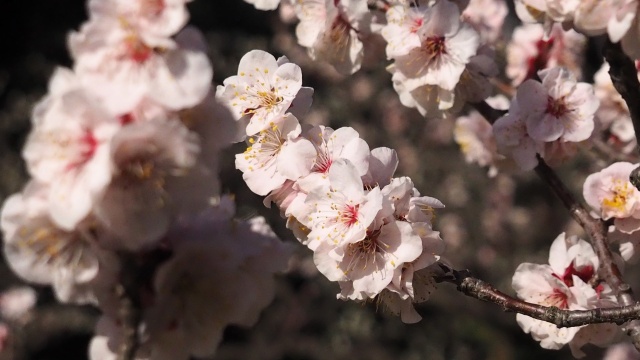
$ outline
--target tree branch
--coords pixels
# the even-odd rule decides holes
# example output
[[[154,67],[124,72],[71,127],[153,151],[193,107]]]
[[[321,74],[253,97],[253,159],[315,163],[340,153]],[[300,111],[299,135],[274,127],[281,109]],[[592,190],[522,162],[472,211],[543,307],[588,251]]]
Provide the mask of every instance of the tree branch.
[[[640,304],[629,305],[609,308],[598,308],[587,310],[564,310],[553,306],[548,307],[523,301],[505,294],[484,281],[473,277],[468,270],[459,271],[450,268],[446,265],[439,263],[447,275],[438,280],[455,284],[460,292],[470,297],[480,300],[493,303],[499,306],[505,311],[519,313],[540,320],[554,324],[559,327],[572,327],[600,323],[615,323],[619,325],[631,320],[640,319]]]

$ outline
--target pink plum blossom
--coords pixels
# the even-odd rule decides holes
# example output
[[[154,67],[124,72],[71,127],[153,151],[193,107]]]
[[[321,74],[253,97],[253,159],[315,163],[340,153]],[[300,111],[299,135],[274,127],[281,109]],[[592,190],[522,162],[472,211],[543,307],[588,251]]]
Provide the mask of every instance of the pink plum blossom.
[[[476,163],[480,166],[485,167],[489,167],[489,176],[495,176],[498,170],[497,165],[505,157],[498,153],[496,141],[493,132],[493,127],[487,120],[475,111],[466,116],[456,118],[456,124],[454,130],[454,140],[458,143],[467,163]],[[507,98],[503,98],[503,104],[509,106],[504,101],[508,102]]]
[[[420,47],[414,48],[405,55],[395,57],[395,65],[398,72],[402,73],[405,78],[406,85],[409,91],[425,85],[436,85],[446,90],[453,90],[458,82],[470,58],[475,55],[479,44],[479,37],[477,33],[470,25],[459,20],[460,15],[458,7],[449,1],[440,1],[425,11],[423,24],[418,31],[420,38]]]
[[[560,139],[563,141],[578,142],[588,139],[592,134],[594,127],[594,115],[599,103],[594,93],[593,86],[586,83],[579,83],[566,69],[558,67],[539,71],[542,83],[533,80],[527,80],[518,88],[517,99],[520,111],[525,120],[529,135],[535,140],[548,142]]]
[[[502,36],[502,28],[505,18],[508,13],[508,9],[506,1],[502,0],[471,0],[460,16],[464,21],[470,23],[479,34],[481,39],[481,43],[494,43]]]
[[[534,140],[528,133],[525,120],[519,109],[517,100],[514,97],[507,114],[497,120],[493,125],[493,130],[498,152],[514,160],[521,170],[531,170],[538,165],[537,154],[544,155],[544,143]]]

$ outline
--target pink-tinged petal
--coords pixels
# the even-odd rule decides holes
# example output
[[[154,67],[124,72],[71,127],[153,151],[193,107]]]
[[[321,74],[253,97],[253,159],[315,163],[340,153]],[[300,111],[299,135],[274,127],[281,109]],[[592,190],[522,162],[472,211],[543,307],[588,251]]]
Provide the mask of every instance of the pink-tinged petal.
[[[238,74],[246,73],[247,74],[256,72],[256,68],[258,68],[260,72],[264,72],[265,69],[267,73],[275,73],[278,68],[277,62],[274,56],[267,52],[260,50],[252,50],[245,54],[241,59],[238,66]]]
[[[343,159],[338,159],[333,163],[329,172],[329,178],[332,188],[344,194],[349,198],[358,198],[363,196],[363,184],[360,175],[354,165],[349,160]]]

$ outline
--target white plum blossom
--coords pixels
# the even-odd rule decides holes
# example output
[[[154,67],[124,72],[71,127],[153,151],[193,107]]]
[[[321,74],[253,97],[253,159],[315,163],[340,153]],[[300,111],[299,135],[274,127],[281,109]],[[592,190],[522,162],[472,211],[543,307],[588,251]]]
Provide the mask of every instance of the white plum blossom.
[[[366,192],[356,167],[349,161],[345,159],[339,159],[332,165],[328,175],[329,183],[320,186],[309,193],[304,203],[311,209],[307,219],[298,219],[311,230],[308,236],[309,241],[308,245],[310,249],[314,250],[321,244],[326,242],[333,246],[350,244],[364,239],[368,228],[382,207],[382,195],[378,187]]]
[[[76,77],[68,69],[58,68],[51,79],[49,94],[35,106],[33,114],[33,129],[28,138],[23,153],[30,173],[37,181],[48,185],[49,212],[54,222],[59,226],[67,230],[73,230],[78,223],[88,216],[96,202],[100,199],[111,179],[112,173],[110,154],[110,143],[113,136],[121,127],[117,119],[109,114],[92,94],[80,86]]]
[[[615,306],[616,300],[610,287],[604,283],[593,283],[599,265],[599,261],[592,248],[587,242],[574,236],[568,237],[563,233],[556,238],[551,247],[549,257],[549,265],[543,265],[528,263],[520,264],[513,277],[512,284],[519,298],[531,303],[571,310],[579,310]],[[593,338],[588,332],[603,330],[595,325],[566,328],[559,328],[554,324],[535,319],[518,313],[516,318],[519,325],[525,332],[530,333],[535,340],[540,341],[541,347],[549,349],[560,349],[563,345],[574,343],[571,347],[575,356],[580,354],[579,348]],[[596,340],[596,345],[604,345],[600,340]]]
[[[296,2],[295,7],[296,14],[300,21],[296,28],[296,33],[299,44],[309,49],[309,53],[312,59],[329,62],[339,72],[343,74],[352,74],[360,69],[363,57],[363,44],[360,38],[370,32],[371,13],[368,9],[366,0],[301,0]]]
[[[629,180],[629,176],[631,172],[637,165],[626,162],[617,162],[596,173],[589,175],[586,179],[583,186],[583,195],[586,201],[592,208],[598,216],[605,220],[613,218],[616,229],[624,233],[630,234],[640,229],[640,192],[633,186]]]
[[[95,18],[84,24],[78,32],[73,32],[69,37],[69,46],[75,62],[74,69],[82,82],[99,96],[110,111],[115,114],[129,113],[143,98],[148,98],[173,110],[177,110],[195,105],[204,99],[210,88],[213,71],[210,63],[204,51],[205,42],[201,33],[194,28],[186,28],[173,39],[167,39],[167,43],[161,47],[147,43],[140,32],[115,18],[103,16]]]
[[[389,8],[386,12],[387,25],[382,28],[381,34],[387,42],[386,53],[388,58],[394,58],[408,54],[413,49],[420,47],[422,41],[419,32],[427,19],[425,19],[425,13],[428,7],[411,7],[404,5],[396,5]]]
[[[47,189],[45,185],[31,181],[21,193],[12,195],[4,204],[0,216],[0,226],[4,235],[4,251],[8,264],[13,271],[25,280],[39,284],[52,285],[56,295],[60,301],[85,303],[94,299],[87,286],[97,276],[100,265],[97,249],[92,243],[88,235],[89,224],[80,224],[78,229],[69,231],[59,228],[51,219],[48,212]]]
[[[253,50],[244,55],[240,61],[238,69],[238,75],[230,77],[224,80],[224,86],[218,87],[216,96],[230,107],[235,118],[239,120],[244,119],[249,121],[246,130],[248,137],[273,126],[291,106],[302,86],[302,75],[300,67],[295,64],[287,62],[281,64],[269,53],[259,50]]]
[[[194,176],[203,177],[201,173],[195,171],[199,149],[198,138],[174,118],[137,123],[126,126],[112,140],[112,157],[114,164],[114,176],[103,197],[95,206],[95,217],[116,237],[111,244],[117,248],[138,249],[149,246],[159,239],[168,229],[180,205],[180,197],[196,191],[202,202],[202,207],[208,205],[207,193],[213,190],[213,195],[218,194],[213,182],[206,183],[207,190],[200,186],[201,191],[187,178]]]
[[[189,18],[188,12],[186,8],[186,3],[192,0],[90,0],[88,4],[92,17],[108,17],[119,20],[123,25],[139,33],[146,43],[152,46],[164,46],[169,42],[168,38],[174,35],[185,26]]]
[[[324,183],[326,185],[329,172],[334,162],[340,159],[346,159],[354,166],[359,176],[363,176],[367,174],[369,167],[370,150],[368,145],[364,140],[360,138],[358,132],[350,127],[345,127],[335,130],[331,128],[319,125],[311,127],[304,132],[303,136],[313,144],[316,150],[316,157],[310,174],[298,180],[298,184],[301,189],[308,192]]]
[[[460,21],[460,12],[456,5],[448,1],[440,1],[424,11],[424,21],[421,27],[417,30],[420,37],[420,46],[411,49],[407,54],[394,57],[396,70],[406,78],[405,82],[409,91],[425,85],[435,85],[447,90],[453,90],[458,82],[470,58],[475,55],[479,45],[479,35],[469,24]]]
[[[271,128],[261,130],[257,136],[249,138],[249,145],[244,153],[236,155],[236,168],[243,172],[243,178],[251,190],[258,195],[265,195],[283,185],[286,180],[296,180],[310,173],[316,158],[316,149],[310,141],[299,136],[301,132],[301,127],[296,117],[291,114],[286,114],[282,120],[277,120]]]
[[[548,142],[560,139],[567,142],[578,142],[588,139],[592,134],[594,127],[594,115],[599,103],[594,93],[593,86],[587,83],[579,83],[566,69],[557,67],[555,68],[542,70],[538,73],[543,83],[533,80],[527,80],[518,88],[517,97],[519,109],[525,120],[529,135],[535,140]]]
[[[394,276],[399,276],[402,264],[416,259],[422,252],[422,240],[413,230],[410,223],[392,220],[392,221],[379,227],[368,231],[365,237],[359,241],[344,245],[337,245],[326,242],[322,243],[314,252],[314,261],[319,270],[331,281],[349,282],[348,286],[341,284],[342,292],[340,297],[352,299],[370,298],[378,294],[392,282]]]

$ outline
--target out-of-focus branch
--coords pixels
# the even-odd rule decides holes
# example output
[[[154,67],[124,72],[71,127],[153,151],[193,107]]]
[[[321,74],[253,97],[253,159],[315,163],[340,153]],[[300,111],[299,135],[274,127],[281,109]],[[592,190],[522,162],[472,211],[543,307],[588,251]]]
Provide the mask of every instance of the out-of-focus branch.
[[[638,79],[637,69],[633,61],[625,55],[619,43],[611,43],[608,39],[603,50],[604,56],[610,67],[609,72],[614,88],[618,91],[625,101],[629,109],[635,133],[640,135],[640,83]]]
[[[492,124],[498,119],[508,112],[505,110],[499,110],[494,108],[485,101],[480,102],[472,104],[475,109],[490,123]]]
[[[629,110],[636,137],[640,134],[640,84],[638,77],[637,69],[634,63],[629,57],[625,55],[619,43],[612,43],[607,39],[603,52],[605,59],[610,64],[609,74],[615,88],[620,94],[625,101]],[[640,189],[640,167],[633,170],[630,176],[630,181],[636,188]],[[638,148],[638,153],[640,153],[640,148]]]
[[[460,271],[452,269],[441,263],[439,264],[447,274],[438,280],[457,285],[457,289],[467,296],[498,305],[505,311],[514,312],[529,316],[536,319],[552,323],[559,327],[571,327],[599,323],[612,323],[621,324],[634,319],[640,319],[640,304],[629,305],[609,308],[598,308],[587,310],[565,310],[552,306],[550,307],[529,303],[507,295],[496,289],[492,285],[474,277],[466,270]]]
[[[123,340],[118,351],[118,360],[133,360],[140,344],[138,334],[138,330],[141,319],[141,306],[139,300],[138,291],[140,287],[139,280],[139,270],[134,255],[121,252],[120,257],[121,261],[120,282],[116,288],[116,292],[120,302],[119,313],[119,319],[121,323],[123,334]]]

